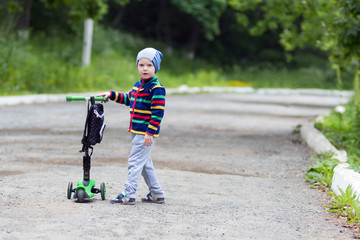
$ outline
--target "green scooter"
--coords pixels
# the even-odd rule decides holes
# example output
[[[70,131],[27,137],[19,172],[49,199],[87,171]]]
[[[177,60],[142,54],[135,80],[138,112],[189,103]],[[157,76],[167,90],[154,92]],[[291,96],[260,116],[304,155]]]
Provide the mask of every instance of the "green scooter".
[[[74,193],[73,198],[77,200],[79,203],[83,203],[87,199],[93,198],[95,194],[100,193],[101,195],[101,199],[105,201],[106,195],[106,187],[104,182],[100,183],[100,188],[96,188],[94,180],[90,179],[91,157],[93,150],[93,145],[101,142],[104,129],[106,125],[103,123],[104,117],[103,105],[98,103],[96,105],[94,101],[104,101],[104,97],[86,97],[70,96],[66,96],[66,101],[70,102],[73,101],[87,101],[87,120],[86,118],[84,133],[82,141],[83,147],[80,152],[84,152],[83,161],[83,179],[77,181],[77,185],[75,189],[73,187],[73,183],[71,182],[68,183],[67,194],[67,198],[71,199],[73,193]]]

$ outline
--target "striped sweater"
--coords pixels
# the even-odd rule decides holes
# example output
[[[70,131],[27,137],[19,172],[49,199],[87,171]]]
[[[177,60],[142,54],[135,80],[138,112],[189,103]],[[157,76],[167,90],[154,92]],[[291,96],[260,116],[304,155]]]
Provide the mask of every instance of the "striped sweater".
[[[165,88],[161,85],[156,76],[155,75],[152,79],[146,80],[141,79],[141,80],[135,83],[132,89],[129,93],[123,93],[111,91],[110,100],[114,101],[118,103],[123,104],[130,106],[130,125],[128,131],[133,133],[140,134],[144,134],[146,133],[152,136],[157,137],[160,131],[160,124],[164,115],[165,105],[165,97],[166,93]]]

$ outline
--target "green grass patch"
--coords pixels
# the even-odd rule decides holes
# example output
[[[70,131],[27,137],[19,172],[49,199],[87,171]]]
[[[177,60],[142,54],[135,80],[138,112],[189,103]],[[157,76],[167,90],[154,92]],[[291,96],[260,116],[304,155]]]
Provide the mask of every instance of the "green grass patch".
[[[348,218],[348,224],[355,223],[360,226],[360,201],[356,199],[358,198],[357,197],[355,193],[353,193],[351,186],[349,185],[345,191],[339,189],[341,195],[337,196],[333,193],[331,192],[327,192],[333,196],[332,202],[328,207],[328,212],[333,212],[338,213],[338,217],[343,217]]]
[[[344,106],[335,109],[328,115],[323,118],[323,120],[315,122],[315,127],[320,130],[329,141],[333,145],[339,150],[346,150],[348,157],[348,162],[353,170],[360,172],[360,107],[355,105],[353,101],[351,101]]]
[[[334,168],[341,162],[339,160],[334,158],[334,154],[331,152],[326,152],[321,154],[316,154],[312,159],[316,162],[310,166],[307,170],[306,181],[312,184],[312,188],[320,189],[326,192],[332,196],[331,203],[327,207],[327,211],[337,213],[339,217],[343,217],[348,219],[347,224],[356,224],[360,226],[360,202],[357,198],[356,194],[352,190],[350,184],[345,191],[339,188],[340,194],[338,197],[335,193],[327,190],[331,187],[334,172]]]
[[[0,35],[0,42],[0,95],[14,95],[34,93],[52,93],[102,91],[110,89],[122,91],[130,89],[134,82],[139,79],[135,63],[136,54],[141,49],[148,46],[152,46],[161,50],[164,54],[163,60],[158,76],[163,85],[168,88],[175,88],[185,84],[190,87],[217,86],[250,86],[257,88],[336,88],[335,72],[331,70],[312,68],[289,69],[284,66],[277,66],[270,64],[248,64],[243,66],[225,67],[210,63],[202,59],[191,60],[186,58],[182,52],[174,50],[169,54],[166,46],[161,43],[143,39],[134,35],[108,29],[95,25],[94,32],[91,65],[85,68],[81,67],[82,41],[82,36],[68,36],[64,34],[60,37],[51,37],[38,33],[33,33],[28,41],[17,40],[16,36],[8,35]]]
[[[316,154],[313,158],[314,162],[315,161],[307,170],[306,182],[307,182],[311,183],[314,188],[326,189],[327,188],[331,187],[332,179],[334,173],[334,169],[340,162],[339,160],[334,158],[334,153],[330,152],[326,152],[324,153]]]
[[[339,189],[340,193],[339,197],[334,193],[328,190],[331,186],[334,172],[334,168],[341,162],[339,160],[334,158],[334,153],[330,152],[324,152],[326,153],[317,154],[313,157],[314,163],[307,169],[306,182],[311,183],[313,188],[320,189],[326,192],[332,196],[331,203],[327,207],[327,212],[337,213],[339,217],[347,218],[347,224],[356,224],[360,227],[360,202],[357,198],[356,194],[352,190],[350,184],[345,191]],[[335,121],[335,125],[342,124],[337,121],[338,119]]]
[[[311,67],[307,68],[291,69],[281,66],[275,67],[270,65],[262,66],[254,65],[245,67],[236,66],[224,73],[227,79],[235,79],[244,82],[248,82],[255,88],[288,88],[292,89],[305,88],[333,89],[337,88],[334,72],[332,69],[320,69]],[[343,87],[348,89],[352,87],[346,83]]]

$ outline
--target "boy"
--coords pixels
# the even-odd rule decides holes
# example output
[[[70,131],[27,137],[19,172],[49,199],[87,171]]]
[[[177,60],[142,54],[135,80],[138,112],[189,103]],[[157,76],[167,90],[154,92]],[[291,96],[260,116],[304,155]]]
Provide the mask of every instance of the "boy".
[[[159,135],[160,129],[160,124],[164,114],[165,106],[165,97],[166,93],[165,89],[158,80],[155,74],[159,71],[162,58],[162,53],[154,48],[145,48],[138,53],[136,60],[137,67],[141,80],[135,83],[132,89],[129,93],[122,93],[111,91],[98,96],[104,96],[105,101],[108,98],[113,101],[130,106],[130,125],[128,131],[132,133],[132,147],[128,162],[128,179],[125,184],[125,188],[123,192],[119,194],[116,198],[111,200],[111,203],[117,203],[129,205],[135,204],[135,195],[140,175],[142,175],[150,191],[145,198],[142,198],[142,202],[159,203],[165,203],[164,193],[158,181],[152,161],[150,157],[151,151],[155,142],[155,138]]]

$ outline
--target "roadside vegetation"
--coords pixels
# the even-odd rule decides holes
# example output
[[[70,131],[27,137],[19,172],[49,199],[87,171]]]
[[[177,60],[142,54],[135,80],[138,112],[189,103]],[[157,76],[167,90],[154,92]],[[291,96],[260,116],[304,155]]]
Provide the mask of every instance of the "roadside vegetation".
[[[334,167],[341,162],[339,160],[334,158],[334,153],[330,152],[326,152],[324,153],[316,154],[312,159],[315,163],[312,164],[307,170],[308,173],[306,177],[306,181],[310,183],[311,183],[313,188],[322,189],[324,190],[330,188],[334,172]]]
[[[357,39],[359,38],[358,18],[360,7],[355,2],[343,0],[339,1],[320,0],[315,2],[290,0],[283,1],[280,5],[277,1],[227,0],[189,0],[185,1],[173,0],[169,1],[163,0],[81,0],[77,1],[55,0],[30,1],[10,0],[0,2],[0,13],[3,17],[0,23],[0,95],[92,91],[114,88],[120,90],[129,88],[136,78],[135,57],[138,50],[150,45],[164,52],[162,69],[159,73],[162,82],[167,88],[177,87],[185,84],[189,86],[251,86],[255,88],[303,88],[354,89],[357,97],[360,71],[358,58],[360,51]],[[85,19],[93,19],[94,25],[91,64],[85,68],[81,66],[84,25]]]
[[[36,34],[30,39],[26,41],[19,40],[14,36],[0,39],[1,43],[0,55],[5,57],[0,58],[0,95],[6,95],[40,93],[53,93],[99,91],[110,89],[128,90],[137,79],[137,74],[135,64],[135,57],[138,50],[148,45],[157,45],[159,49],[167,49],[160,43],[147,41],[142,38],[132,34],[116,31],[95,25],[91,65],[84,68],[81,66],[82,38],[78,36],[66,35],[59,37],[50,37],[40,34]],[[305,64],[298,68],[290,68],[284,64],[265,62],[251,63],[228,66],[222,66],[209,62],[204,59],[188,59],[179,51],[174,50],[172,54],[168,54],[164,51],[163,63],[158,75],[164,85],[169,88],[175,88],[182,85],[195,86],[251,86],[255,88],[320,88],[333,89],[337,88],[336,74],[325,59],[312,56],[299,54],[293,61],[306,62],[309,56],[314,64],[310,66]],[[343,88],[352,89],[351,81],[347,81]],[[326,66],[321,68],[320,65]]]
[[[355,101],[350,101],[349,103],[343,106],[339,106],[334,109],[330,114],[315,122],[315,127],[323,133],[333,146],[334,146],[339,150],[346,150],[348,158],[348,163],[350,164],[350,168],[360,173],[360,107],[353,102]]]
[[[352,101],[345,105],[336,107],[329,115],[322,117],[315,122],[315,127],[319,129],[338,150],[344,150],[347,152],[349,167],[357,172],[360,172],[360,107]],[[338,196],[330,190],[335,166],[341,162],[335,158],[333,153],[327,152],[328,153],[317,154],[313,157],[314,163],[308,168],[308,172],[306,176],[306,181],[312,184],[312,187],[326,191],[332,196],[331,202],[327,207],[328,212],[337,213],[338,217],[346,218],[348,224],[354,224],[360,227],[360,202],[349,184],[346,190],[339,189],[341,195]]]
[[[317,154],[313,157],[314,163],[307,169],[306,182],[310,183],[313,188],[321,190],[326,192],[331,195],[331,202],[326,207],[327,211],[331,213],[336,213],[338,217],[346,218],[348,224],[354,224],[355,227],[360,227],[360,202],[357,198],[356,194],[352,190],[351,186],[348,186],[346,190],[339,189],[341,195],[338,196],[330,190],[332,182],[332,178],[334,173],[334,169],[340,162],[338,159],[334,158],[334,153],[330,152],[324,152],[326,153]]]
[[[347,219],[347,223],[350,224],[354,223],[360,226],[360,201],[356,199],[358,198],[357,197],[355,193],[354,194],[350,186],[349,185],[345,191],[344,191],[340,189],[341,195],[337,196],[334,193],[330,192],[328,193],[331,194],[333,198],[331,203],[328,207],[327,205],[328,211],[329,212],[333,212],[338,214],[338,217],[342,217]]]

